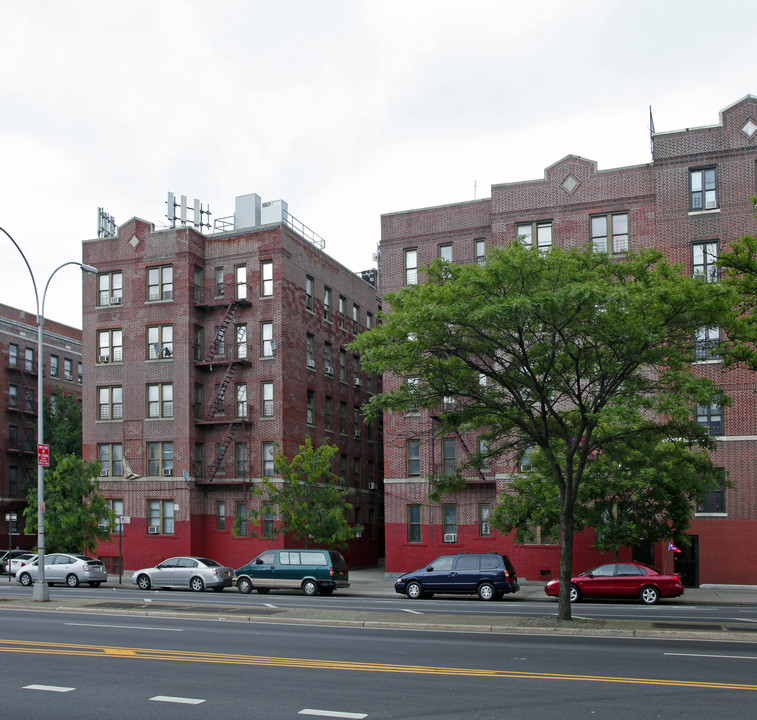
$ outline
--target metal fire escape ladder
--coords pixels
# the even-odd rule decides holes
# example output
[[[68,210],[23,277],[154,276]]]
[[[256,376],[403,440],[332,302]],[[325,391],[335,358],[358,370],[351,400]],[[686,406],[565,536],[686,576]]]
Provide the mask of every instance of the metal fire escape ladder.
[[[222,414],[224,411],[224,402],[226,391],[236,372],[237,364],[232,362],[227,369],[223,379],[218,388],[216,395],[211,401],[207,409],[207,419],[211,421],[216,414]]]
[[[208,352],[206,358],[206,362],[210,363],[215,359],[219,344],[225,339],[226,330],[231,322],[236,311],[237,303],[235,302],[231,302],[225,313],[219,326],[215,337],[208,349]]]
[[[219,450],[215,461],[210,469],[208,481],[212,482],[213,481],[218,470],[223,463],[227,449],[233,440],[239,428],[239,424],[231,423],[228,427],[219,448]]]

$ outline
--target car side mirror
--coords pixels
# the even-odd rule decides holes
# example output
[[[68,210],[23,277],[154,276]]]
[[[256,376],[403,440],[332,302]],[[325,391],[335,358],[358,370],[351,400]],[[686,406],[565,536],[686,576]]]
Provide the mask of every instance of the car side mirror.
[[[594,574],[592,572],[588,572],[590,573],[587,573],[587,577],[592,578],[594,577]]]
[[[428,572],[430,572],[434,570],[433,566],[430,566],[426,568],[427,573]]]
[[[263,564],[263,560],[261,558],[257,558],[259,559],[256,559],[255,564]]]

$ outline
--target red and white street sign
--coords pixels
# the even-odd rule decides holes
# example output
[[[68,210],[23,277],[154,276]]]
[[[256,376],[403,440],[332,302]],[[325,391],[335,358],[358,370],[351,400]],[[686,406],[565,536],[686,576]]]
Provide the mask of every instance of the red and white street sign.
[[[38,466],[49,467],[49,445],[45,444],[38,444]]]

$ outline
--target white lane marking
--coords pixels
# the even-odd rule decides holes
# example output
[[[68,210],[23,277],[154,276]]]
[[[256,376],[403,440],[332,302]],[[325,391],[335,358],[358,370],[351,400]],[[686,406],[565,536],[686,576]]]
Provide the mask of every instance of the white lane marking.
[[[150,698],[151,701],[164,702],[195,705],[205,703],[206,699],[187,698],[171,696],[164,696],[160,695]]]
[[[742,656],[730,655],[708,654],[682,653],[675,653],[669,652],[663,654],[667,656],[694,657],[713,659],[729,659],[752,660],[757,660],[757,656]]]
[[[180,628],[155,627],[137,626],[114,625],[106,624],[84,623],[70,623],[63,623],[69,626],[91,627],[108,628],[125,629],[152,630],[181,632],[184,630]]]
[[[303,715],[310,715],[323,717],[342,718],[346,718],[360,720],[367,717],[367,713],[356,713],[310,709],[306,709],[300,710],[298,714]]]
[[[756,623],[757,623],[757,620],[748,618],[729,618],[735,622]]]
[[[269,603],[263,603],[263,606],[274,609],[277,609],[277,606],[273,604]]]
[[[413,614],[422,615],[423,613],[419,611],[408,609],[404,609],[403,607],[402,611],[405,612]]]
[[[48,685],[32,684],[33,685],[24,686],[23,689],[46,691],[53,692],[57,692],[61,693],[74,691],[76,689],[72,687],[52,686]]]

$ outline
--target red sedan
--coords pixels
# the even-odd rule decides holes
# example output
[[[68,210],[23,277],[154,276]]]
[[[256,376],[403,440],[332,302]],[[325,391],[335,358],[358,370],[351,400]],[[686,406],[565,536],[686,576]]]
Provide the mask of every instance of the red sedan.
[[[604,564],[571,578],[570,601],[577,602],[585,598],[638,598],[643,604],[654,604],[661,598],[678,597],[684,593],[684,587],[679,574],[666,574],[648,565],[632,562]],[[545,586],[545,593],[549,596],[559,596],[559,580],[551,580]]]

